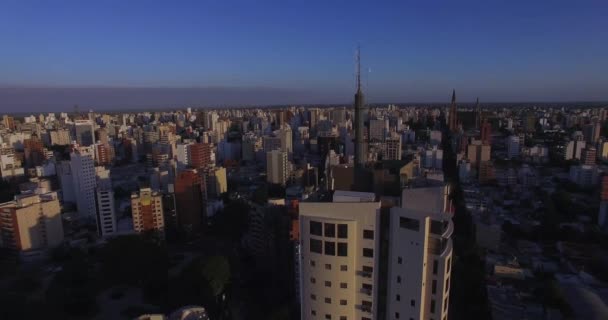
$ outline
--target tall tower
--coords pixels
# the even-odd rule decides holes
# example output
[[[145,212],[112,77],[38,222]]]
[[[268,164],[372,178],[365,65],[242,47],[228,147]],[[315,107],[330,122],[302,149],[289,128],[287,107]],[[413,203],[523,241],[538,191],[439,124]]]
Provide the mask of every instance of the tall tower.
[[[477,129],[481,129],[482,122],[481,115],[481,111],[479,102],[479,98],[477,98],[476,103],[476,127]]]
[[[364,122],[363,115],[364,101],[364,97],[361,88],[360,59],[360,52],[357,48],[356,62],[357,66],[356,76],[357,86],[357,91],[354,98],[355,98],[354,106],[355,110],[355,122],[354,126],[355,132],[355,167],[360,168],[364,167],[367,157],[367,150],[365,141],[363,136],[364,134]]]
[[[456,101],[455,94],[455,90],[453,90],[450,109],[449,114],[449,128],[452,132],[456,131],[457,127],[458,127],[457,116]]]

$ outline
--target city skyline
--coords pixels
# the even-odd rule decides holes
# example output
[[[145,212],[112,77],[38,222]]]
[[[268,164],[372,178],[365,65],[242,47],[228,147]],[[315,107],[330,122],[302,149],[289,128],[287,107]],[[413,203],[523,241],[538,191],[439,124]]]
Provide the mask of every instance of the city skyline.
[[[28,3],[9,3],[0,15],[0,27],[9,31],[2,37],[6,47],[0,55],[6,65],[0,78],[1,107],[9,111],[36,108],[42,100],[52,108],[91,104],[93,108],[202,105],[326,104],[351,102],[355,79],[354,57],[357,44],[362,47],[363,85],[369,102],[446,102],[446,93],[455,87],[464,102],[479,97],[482,101],[505,102],[548,101],[607,101],[608,63],[601,53],[607,50],[608,23],[603,18],[608,7],[600,2],[574,4],[559,1],[548,6],[541,3],[508,3],[425,4],[421,5],[401,4],[377,6],[358,3],[345,7],[334,4],[308,3],[304,6],[203,3],[183,3],[179,6],[145,5],[135,2],[113,6],[67,2],[60,6],[39,4],[34,11]],[[137,104],[113,101],[112,96],[123,95],[130,90],[142,90],[157,96],[137,99]],[[62,90],[61,97],[39,94],[39,90]],[[196,91],[200,97],[183,97],[179,90]],[[103,95],[82,92],[88,90],[106,91]],[[80,97],[64,102],[67,95]]]

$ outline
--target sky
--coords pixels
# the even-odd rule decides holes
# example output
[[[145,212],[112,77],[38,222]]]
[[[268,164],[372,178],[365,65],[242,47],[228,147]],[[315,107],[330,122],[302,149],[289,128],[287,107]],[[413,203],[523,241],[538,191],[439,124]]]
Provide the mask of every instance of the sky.
[[[223,104],[306,103],[347,103],[351,101],[354,87],[354,59],[357,46],[361,47],[364,87],[368,100],[374,102],[448,102],[453,87],[461,101],[471,101],[478,97],[483,101],[608,101],[608,1],[516,0],[466,1],[290,1],[202,1],[68,1],[0,0],[0,108],[55,107],[77,104],[105,107],[121,106],[121,99],[137,97],[137,105],[156,104]],[[187,98],[179,95],[185,88],[198,93]],[[214,92],[213,99],[205,98],[210,90]]]

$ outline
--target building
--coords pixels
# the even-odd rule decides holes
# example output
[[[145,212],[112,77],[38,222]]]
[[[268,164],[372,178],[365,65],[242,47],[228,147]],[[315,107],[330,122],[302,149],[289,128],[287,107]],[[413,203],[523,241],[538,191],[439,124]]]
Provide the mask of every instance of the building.
[[[189,158],[189,163],[190,167],[197,169],[206,167],[213,164],[211,161],[211,153],[212,145],[208,143],[195,143],[190,145],[189,146],[188,154]]]
[[[267,175],[267,180],[269,183],[285,185],[289,177],[290,173],[290,166],[287,153],[279,150],[274,150],[266,153]]]
[[[211,198],[212,197],[221,197],[219,196],[227,191],[227,181],[226,168],[222,167],[215,167],[213,168],[209,168],[206,172],[206,184],[207,196]]]
[[[442,139],[442,132],[438,130],[431,130],[429,140],[431,145],[436,146],[441,145]]]
[[[273,137],[267,136],[263,138],[263,148],[264,152],[268,152],[276,150],[281,150],[282,148],[281,138],[279,137]]]
[[[204,180],[204,176],[200,175],[198,170],[194,169],[187,169],[177,174],[175,182],[175,190],[176,212],[179,227],[188,234],[200,231],[205,217],[206,199],[206,185]]]
[[[492,139],[492,127],[490,123],[485,119],[484,120],[481,126],[481,138],[482,144],[484,144],[491,145]]]
[[[95,158],[97,165],[102,166],[106,166],[111,164],[113,159],[113,153],[109,144],[98,143],[94,145],[95,154]]]
[[[598,182],[599,178],[599,171],[596,165],[582,165],[574,165],[570,167],[569,177],[570,181],[580,186],[581,187],[586,188],[595,186]]]
[[[390,219],[388,285],[387,310],[387,319],[447,319],[448,309],[452,251],[452,242],[450,238],[453,231],[452,212],[449,196],[449,188],[443,184],[438,186],[404,189],[402,197],[402,206],[391,208]]]
[[[448,122],[448,126],[451,132],[453,132],[457,131],[458,127],[457,110],[455,94],[455,90],[453,90],[450,109],[449,108]]]
[[[178,143],[176,147],[176,151],[177,169],[180,171],[188,167],[190,163],[189,147],[192,143]]]
[[[70,145],[72,141],[69,130],[61,129],[56,130],[50,131],[50,139],[51,145]]]
[[[114,194],[110,177],[110,171],[99,166],[96,171],[97,181],[96,193],[97,215],[97,229],[100,237],[106,237],[115,234],[117,230]]]
[[[600,204],[598,218],[598,224],[601,230],[608,233],[608,175],[604,175],[602,178],[601,183]]]
[[[44,162],[45,158],[45,153],[43,145],[42,140],[34,136],[32,138],[24,140],[24,152],[25,162],[28,168],[32,168],[40,165]]]
[[[378,267],[380,243],[378,234],[380,213],[380,202],[374,202],[374,195],[367,193],[335,191],[334,202],[320,203],[302,202],[299,208],[300,240],[300,262],[301,315],[300,319],[376,319],[378,303]]]
[[[596,161],[597,154],[597,150],[593,147],[589,146],[582,150],[581,163],[585,165],[595,165]]]
[[[18,251],[24,253],[52,248],[61,244],[64,237],[61,216],[61,207],[56,192],[50,192],[42,194],[24,194],[16,196],[14,201],[11,201],[0,204],[0,243],[2,247]]]
[[[384,141],[385,138],[388,133],[389,127],[389,123],[388,119],[371,119],[369,125],[369,140],[371,141],[380,142]]]
[[[520,151],[520,141],[519,137],[520,136],[512,135],[507,138],[507,159],[511,159],[519,157]]]
[[[95,191],[96,183],[96,174],[94,164],[92,147],[80,147],[74,149],[70,156],[70,172],[72,176],[74,194],[78,211],[81,217],[94,220],[96,215]]]
[[[77,143],[81,146],[88,146],[92,145],[95,141],[94,132],[94,123],[90,120],[75,120],[74,124]]]
[[[383,146],[382,153],[382,160],[401,160],[402,156],[402,150],[401,135],[397,134],[393,134],[386,138],[382,145]]]
[[[133,225],[135,232],[140,233],[151,231],[156,231],[164,234],[164,218],[162,198],[161,194],[153,191],[149,188],[141,188],[139,193],[133,193],[131,196],[131,204],[133,221]]]

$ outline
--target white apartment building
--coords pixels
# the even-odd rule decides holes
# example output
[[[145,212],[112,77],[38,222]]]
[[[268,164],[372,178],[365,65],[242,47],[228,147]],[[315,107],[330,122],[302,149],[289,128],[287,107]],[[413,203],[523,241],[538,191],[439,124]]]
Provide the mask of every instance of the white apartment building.
[[[99,237],[106,237],[115,234],[117,230],[114,196],[114,192],[112,188],[111,180],[109,175],[110,171],[101,167],[96,167],[97,181],[96,195],[97,213],[97,226]]]
[[[301,319],[369,320],[374,319],[377,313],[378,295],[378,267],[380,244],[378,231],[379,227],[380,202],[374,202],[374,194],[336,191],[333,202],[319,203],[304,202],[300,204],[300,255],[299,260]]]
[[[267,153],[267,182],[275,184],[280,184],[284,185],[287,181],[290,174],[290,168],[288,160],[288,153],[283,151],[278,150],[274,150]]]
[[[451,205],[448,199],[449,188],[441,183],[440,187],[436,186],[407,189],[403,190],[401,207],[392,207],[390,214],[389,260],[388,278],[387,319],[446,320],[448,312],[452,251],[452,242],[450,238],[453,231]]]
[[[81,217],[85,217],[93,219],[96,215],[95,189],[96,185],[96,175],[93,156],[93,147],[79,147],[74,149],[70,156],[70,167],[73,180],[73,187],[78,212]]]

